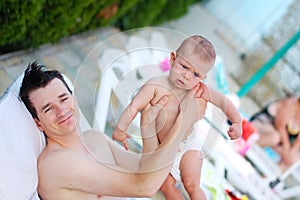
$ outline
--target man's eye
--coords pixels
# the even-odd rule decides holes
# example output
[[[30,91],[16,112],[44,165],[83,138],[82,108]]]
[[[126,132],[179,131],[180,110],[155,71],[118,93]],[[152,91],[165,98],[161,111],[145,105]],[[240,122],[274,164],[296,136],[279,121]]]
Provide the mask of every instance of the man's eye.
[[[69,99],[70,98],[66,97],[62,99],[63,102]]]
[[[43,112],[45,113],[49,112],[51,109],[52,108],[48,108]]]

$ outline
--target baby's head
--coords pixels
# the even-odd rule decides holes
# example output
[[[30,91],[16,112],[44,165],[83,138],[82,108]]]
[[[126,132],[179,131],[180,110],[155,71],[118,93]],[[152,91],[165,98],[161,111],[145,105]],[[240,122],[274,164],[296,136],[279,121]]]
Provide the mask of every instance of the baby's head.
[[[215,61],[216,55],[214,48],[210,41],[205,38],[201,36],[191,36],[183,41],[179,47],[176,51],[176,53],[172,52],[170,56],[171,69],[169,75],[169,79],[176,87],[187,90],[194,88],[197,85],[206,77],[206,75],[213,65]]]
[[[215,50],[211,42],[204,37],[198,35],[194,35],[184,40],[176,51],[176,56],[180,56],[181,57],[187,61],[200,72],[202,77],[205,77],[214,64],[216,56]]]

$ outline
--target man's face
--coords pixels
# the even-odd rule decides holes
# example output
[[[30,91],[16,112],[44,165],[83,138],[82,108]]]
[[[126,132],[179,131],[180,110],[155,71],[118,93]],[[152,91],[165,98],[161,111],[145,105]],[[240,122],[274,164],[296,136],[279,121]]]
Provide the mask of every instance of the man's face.
[[[56,78],[49,82],[47,86],[38,89],[31,92],[29,96],[30,100],[35,108],[36,109],[39,120],[35,119],[37,125],[40,130],[45,132],[46,135],[58,136],[66,134],[70,132],[75,132],[78,128],[78,121],[79,117],[77,107],[77,103],[66,87],[60,79]]]

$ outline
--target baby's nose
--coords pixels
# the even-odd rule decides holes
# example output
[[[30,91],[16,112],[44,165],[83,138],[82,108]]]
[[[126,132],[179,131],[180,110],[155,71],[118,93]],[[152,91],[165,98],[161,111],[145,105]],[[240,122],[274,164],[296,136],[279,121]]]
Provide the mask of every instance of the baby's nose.
[[[188,71],[184,73],[183,72],[184,79],[185,77],[188,81],[190,77],[190,72]]]

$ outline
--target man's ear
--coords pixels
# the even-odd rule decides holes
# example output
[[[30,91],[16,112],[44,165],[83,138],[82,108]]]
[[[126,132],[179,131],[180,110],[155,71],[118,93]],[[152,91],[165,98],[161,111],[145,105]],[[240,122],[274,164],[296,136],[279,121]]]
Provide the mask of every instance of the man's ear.
[[[176,53],[175,52],[171,52],[170,55],[170,63],[171,67],[176,58]]]
[[[34,119],[34,120],[38,129],[41,131],[43,131],[43,129],[41,125],[39,120],[35,118]]]

